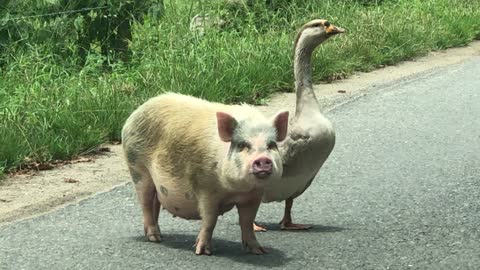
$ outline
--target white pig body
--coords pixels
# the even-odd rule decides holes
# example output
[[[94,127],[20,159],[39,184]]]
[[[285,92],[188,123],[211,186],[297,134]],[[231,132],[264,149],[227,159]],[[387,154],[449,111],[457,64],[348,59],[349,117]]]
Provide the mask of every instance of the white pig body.
[[[275,143],[279,135],[285,137],[288,120],[288,112],[272,120],[268,119],[252,106],[246,105],[227,105],[209,102],[189,96],[169,93],[151,99],[138,108],[127,120],[122,131],[122,137],[124,150],[135,187],[144,212],[145,232],[150,241],[160,241],[160,233],[157,224],[159,204],[175,216],[187,219],[202,219],[202,228],[197,241],[197,254],[211,254],[210,240],[217,217],[235,206],[239,209],[240,220],[244,211],[244,216],[255,217],[265,184],[280,179],[282,172],[282,161]],[[248,250],[254,253],[264,253],[258,244],[251,229],[242,227],[242,239]],[[275,129],[275,124],[280,124],[282,130]]]

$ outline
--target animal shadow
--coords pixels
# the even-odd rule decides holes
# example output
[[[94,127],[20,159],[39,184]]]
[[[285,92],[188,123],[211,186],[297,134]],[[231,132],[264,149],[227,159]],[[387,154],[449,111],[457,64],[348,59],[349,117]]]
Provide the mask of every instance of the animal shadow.
[[[288,232],[309,233],[331,233],[340,232],[348,229],[346,229],[346,228],[334,226],[327,226],[312,224],[308,224],[313,226],[311,228],[307,230],[281,230],[280,226],[278,223],[266,222],[258,222],[258,224],[266,228],[268,234],[268,231],[277,231]]]
[[[279,267],[284,265],[292,259],[287,258],[285,253],[272,247],[264,246],[267,250],[269,254],[259,255],[249,254],[243,250],[240,241],[235,241],[225,240],[218,237],[213,237],[213,253],[212,257],[220,257],[229,259],[236,262],[258,266],[275,267]],[[194,256],[194,244],[196,239],[196,235],[186,234],[176,234],[162,233],[163,240],[157,244],[172,249],[190,251],[192,256]],[[143,237],[135,237],[133,240],[143,242],[149,242]]]

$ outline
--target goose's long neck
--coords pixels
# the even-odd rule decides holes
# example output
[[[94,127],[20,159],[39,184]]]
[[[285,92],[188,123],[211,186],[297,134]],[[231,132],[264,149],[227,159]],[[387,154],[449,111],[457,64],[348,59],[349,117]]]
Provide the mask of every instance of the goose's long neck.
[[[315,48],[310,48],[305,45],[301,38],[296,45],[295,49],[294,64],[295,85],[296,95],[296,110],[295,115],[299,116],[303,111],[313,109],[318,111],[319,106],[318,101],[315,95],[313,90],[312,77],[312,69],[311,62],[312,54]]]

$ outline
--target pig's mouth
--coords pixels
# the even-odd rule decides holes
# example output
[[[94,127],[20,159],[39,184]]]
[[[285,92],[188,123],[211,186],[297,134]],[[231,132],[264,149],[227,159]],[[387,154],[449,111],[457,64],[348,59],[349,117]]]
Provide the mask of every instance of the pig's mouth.
[[[261,179],[265,179],[269,177],[272,173],[272,171],[270,170],[257,170],[254,172],[253,173],[257,178]]]

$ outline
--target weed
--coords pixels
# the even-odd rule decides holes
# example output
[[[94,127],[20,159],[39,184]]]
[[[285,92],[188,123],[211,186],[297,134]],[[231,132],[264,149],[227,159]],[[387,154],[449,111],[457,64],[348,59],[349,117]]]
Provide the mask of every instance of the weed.
[[[383,65],[389,65],[424,54],[429,51],[464,45],[480,36],[480,2],[461,0],[344,0],[286,1],[280,0],[258,1],[201,1],[165,0],[165,12],[159,21],[148,16],[132,26],[133,34],[129,47],[131,53],[130,62],[112,62],[101,54],[99,46],[91,44],[85,61],[78,61],[75,32],[68,24],[59,23],[60,19],[45,24],[38,19],[22,22],[23,31],[16,32],[21,41],[0,49],[0,172],[20,166],[27,161],[46,162],[52,159],[66,159],[92,149],[102,142],[120,139],[120,130],[126,118],[140,104],[149,98],[166,91],[173,91],[200,97],[213,101],[232,103],[246,102],[254,104],[263,103],[273,92],[293,88],[292,60],[292,44],[298,28],[312,18],[325,18],[346,29],[348,33],[334,38],[320,47],[314,55],[315,82],[340,75],[345,76],[357,71],[369,71]],[[189,30],[190,19],[197,13],[208,13],[212,16],[222,18],[226,23],[222,28],[214,27],[206,29],[205,34],[201,36]]]

